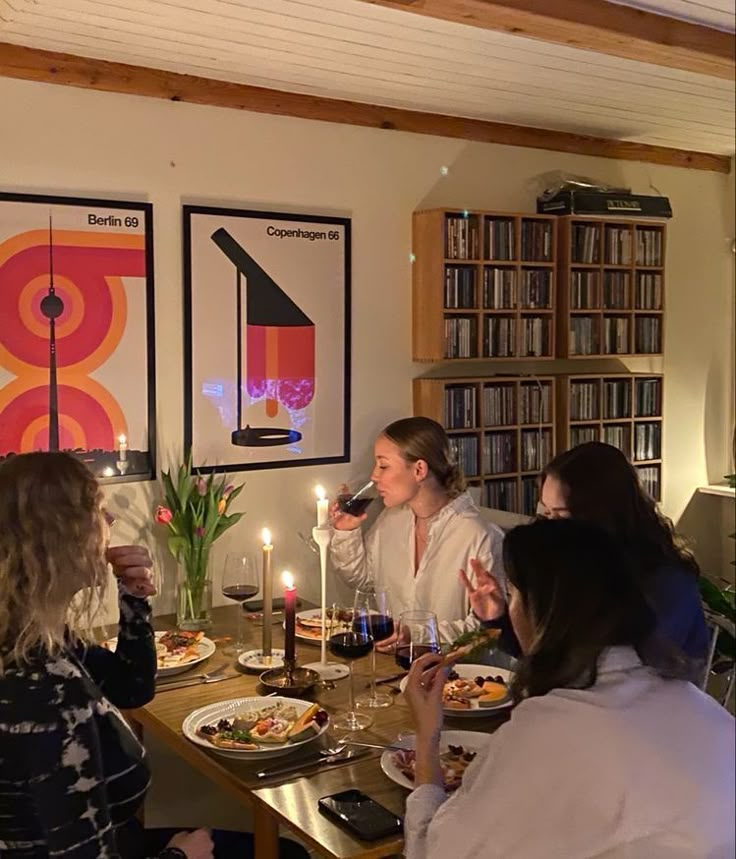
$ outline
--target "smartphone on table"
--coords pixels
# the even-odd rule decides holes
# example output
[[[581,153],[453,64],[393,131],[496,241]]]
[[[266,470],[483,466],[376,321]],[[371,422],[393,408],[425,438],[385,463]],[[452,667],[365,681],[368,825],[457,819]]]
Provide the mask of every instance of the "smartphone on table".
[[[373,841],[402,834],[403,828],[402,820],[386,808],[359,790],[351,789],[332,795],[323,797],[318,800],[319,811],[363,841]]]

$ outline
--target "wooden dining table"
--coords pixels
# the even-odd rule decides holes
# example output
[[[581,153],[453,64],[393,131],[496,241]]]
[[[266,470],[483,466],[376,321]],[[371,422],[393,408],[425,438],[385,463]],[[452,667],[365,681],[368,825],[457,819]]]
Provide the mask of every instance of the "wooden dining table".
[[[349,789],[361,790],[399,816],[403,816],[408,791],[390,780],[380,768],[381,750],[371,750],[366,756],[334,766],[305,767],[303,775],[285,776],[264,781],[255,776],[260,769],[312,758],[315,748],[332,746],[342,735],[328,730],[323,736],[288,755],[256,761],[229,759],[191,743],[182,732],[182,722],[192,711],[215,702],[267,694],[257,675],[243,672],[232,657],[222,653],[235,627],[235,607],[213,609],[213,627],[206,634],[218,644],[216,653],[205,662],[167,682],[224,668],[227,679],[178,689],[160,690],[149,704],[126,714],[140,732],[143,740],[152,736],[253,814],[256,858],[277,859],[279,826],[289,829],[315,853],[333,859],[377,859],[402,854],[403,839],[395,837],[372,843],[361,841],[323,816],[318,809],[318,798]],[[385,684],[379,688],[392,694],[394,704],[388,708],[367,710],[374,718],[373,726],[350,737],[365,742],[388,743],[413,730],[407,703],[397,690],[398,682],[392,687]],[[303,698],[316,701],[334,718],[348,710],[348,680],[339,680],[333,688],[316,687]],[[509,716],[506,710],[480,717],[447,719],[446,728],[493,732]],[[368,693],[371,657],[354,662],[356,695]],[[257,617],[244,622],[246,650],[261,647],[262,623]],[[391,655],[376,654],[377,676],[395,675],[400,671]],[[319,661],[319,647],[298,641],[297,664]],[[155,628],[168,630],[174,626],[174,617],[156,617]],[[283,636],[280,623],[273,628],[273,647],[282,647]]]

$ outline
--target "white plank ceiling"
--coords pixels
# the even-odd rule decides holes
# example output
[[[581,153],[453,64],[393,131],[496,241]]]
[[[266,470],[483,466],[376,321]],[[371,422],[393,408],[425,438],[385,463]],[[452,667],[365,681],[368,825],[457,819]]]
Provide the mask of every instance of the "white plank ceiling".
[[[447,22],[351,0],[0,0],[0,41],[276,89],[429,112],[491,120],[679,148],[731,155],[735,150],[735,111],[733,82]],[[644,0],[624,3],[726,29],[733,29],[734,0]]]

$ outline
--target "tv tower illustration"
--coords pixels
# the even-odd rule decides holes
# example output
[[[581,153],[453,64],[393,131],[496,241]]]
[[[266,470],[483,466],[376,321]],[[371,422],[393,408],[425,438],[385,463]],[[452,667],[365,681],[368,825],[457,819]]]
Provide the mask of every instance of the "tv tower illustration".
[[[48,320],[49,330],[49,407],[48,451],[59,451],[59,422],[57,372],[56,345],[56,319],[64,312],[64,301],[56,294],[54,284],[53,251],[53,238],[52,215],[49,213],[49,281],[48,294],[41,300],[40,307],[42,315]]]

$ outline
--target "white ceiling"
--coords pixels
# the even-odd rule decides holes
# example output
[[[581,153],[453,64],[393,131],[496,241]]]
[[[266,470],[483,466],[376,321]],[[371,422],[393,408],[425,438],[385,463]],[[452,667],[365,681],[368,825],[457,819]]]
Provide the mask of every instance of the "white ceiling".
[[[0,41],[271,88],[422,111],[462,116],[729,155],[735,153],[735,111],[733,82],[447,22],[352,0],[0,0]],[[644,0],[625,4],[733,29],[734,0]]]
[[[649,11],[727,31],[733,32],[736,18],[736,3],[732,0],[610,0],[619,5],[624,5]]]

